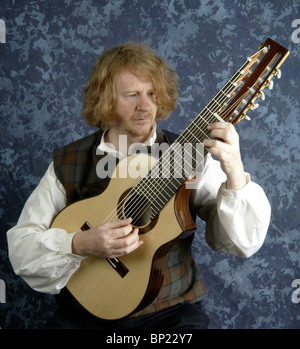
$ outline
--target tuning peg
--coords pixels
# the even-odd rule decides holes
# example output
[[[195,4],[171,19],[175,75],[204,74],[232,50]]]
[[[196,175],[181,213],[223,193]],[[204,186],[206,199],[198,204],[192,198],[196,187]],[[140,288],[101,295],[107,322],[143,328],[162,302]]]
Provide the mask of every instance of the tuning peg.
[[[261,91],[260,94],[261,101],[262,99],[264,102],[265,98],[265,95],[263,91]]]
[[[257,103],[251,103],[250,105],[250,109],[253,110],[257,109],[259,106],[259,104]]]
[[[270,81],[268,86],[269,90],[272,90],[274,86],[274,83],[272,79],[271,81]]]
[[[281,71],[282,70],[278,69],[276,74],[278,79],[280,79],[282,74],[281,75]]]
[[[244,113],[241,115],[241,119],[244,119],[248,121],[251,121],[251,118]]]

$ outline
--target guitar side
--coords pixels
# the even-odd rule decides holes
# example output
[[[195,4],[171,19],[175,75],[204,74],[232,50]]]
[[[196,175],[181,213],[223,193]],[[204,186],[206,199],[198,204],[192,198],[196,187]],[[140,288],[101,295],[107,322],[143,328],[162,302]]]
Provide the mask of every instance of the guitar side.
[[[120,276],[105,259],[90,256],[82,261],[80,267],[72,276],[67,284],[68,289],[81,305],[94,315],[104,319],[115,319],[124,317],[136,310],[141,308],[154,299],[159,290],[163,278],[161,269],[165,267],[163,258],[168,245],[182,233],[183,229],[176,216],[175,207],[176,200],[174,195],[160,213],[158,218],[153,228],[139,237],[144,243],[135,251],[119,258],[128,270],[125,276]],[[119,197],[138,182],[139,178],[133,178],[129,176],[122,178],[116,178],[112,178],[106,190],[100,195],[74,203],[62,210],[52,223],[51,228],[55,227],[64,229],[70,233],[79,231],[86,220],[92,226],[100,225],[118,205]],[[128,161],[134,160],[135,165],[139,162],[141,176],[149,170],[154,159],[143,154],[127,158],[127,161],[121,161],[116,168],[116,172],[123,173],[129,168]]]

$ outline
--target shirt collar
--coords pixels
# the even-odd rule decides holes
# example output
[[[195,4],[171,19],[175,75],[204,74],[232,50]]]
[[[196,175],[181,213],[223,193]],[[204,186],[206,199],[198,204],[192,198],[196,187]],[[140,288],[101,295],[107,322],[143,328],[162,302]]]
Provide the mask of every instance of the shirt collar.
[[[105,134],[108,131],[106,131],[102,134],[100,142],[97,148],[97,154],[107,153],[121,160],[122,159],[131,154],[127,154],[127,146],[124,152],[116,150],[114,146],[110,143],[105,142],[104,138]],[[157,133],[156,129],[157,129],[156,123],[154,123],[153,128],[149,137],[143,144],[143,145],[147,146],[151,146],[154,144],[157,137]]]

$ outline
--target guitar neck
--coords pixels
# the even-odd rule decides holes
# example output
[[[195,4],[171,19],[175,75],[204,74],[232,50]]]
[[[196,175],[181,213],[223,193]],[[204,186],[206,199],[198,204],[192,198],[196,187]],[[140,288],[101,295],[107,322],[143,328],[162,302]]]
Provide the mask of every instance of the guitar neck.
[[[207,129],[207,125],[214,122],[227,122],[236,123],[245,118],[248,119],[246,112],[256,106],[254,102],[256,98],[264,96],[263,89],[271,84],[271,80],[274,76],[279,74],[279,68],[290,52],[269,38],[265,43],[261,45],[260,50],[246,60],[225,85],[188,126],[169,148],[164,153],[156,164],[151,169],[146,176],[141,179],[134,188],[135,193],[147,198],[151,203],[153,217],[157,215],[169,200],[178,190],[184,182],[195,170],[198,164],[203,160],[207,153],[205,148],[201,144],[205,138],[209,138],[209,134]]]

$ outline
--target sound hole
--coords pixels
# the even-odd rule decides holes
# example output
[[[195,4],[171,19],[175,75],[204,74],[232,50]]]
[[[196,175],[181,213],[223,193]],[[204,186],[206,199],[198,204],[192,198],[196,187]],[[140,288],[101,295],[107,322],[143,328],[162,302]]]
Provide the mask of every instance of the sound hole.
[[[136,193],[128,194],[130,191],[130,189],[124,193],[120,198],[119,203],[122,207],[122,210],[119,210],[119,218],[123,219],[131,217],[133,219],[132,224],[135,227],[139,229],[139,233],[141,234],[151,230],[156,223],[159,215],[154,216],[150,200],[144,196],[140,194],[134,194]]]

